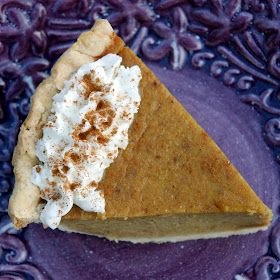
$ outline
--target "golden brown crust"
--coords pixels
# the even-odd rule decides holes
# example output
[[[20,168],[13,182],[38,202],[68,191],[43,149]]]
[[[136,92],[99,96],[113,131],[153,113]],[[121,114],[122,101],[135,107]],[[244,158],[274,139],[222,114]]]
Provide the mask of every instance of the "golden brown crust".
[[[121,39],[114,39],[116,36],[110,24],[105,20],[98,20],[90,31],[83,33],[75,44],[62,55],[52,68],[51,76],[40,84],[32,98],[30,111],[25,121],[21,127],[18,139],[18,143],[15,149],[13,157],[13,162],[15,177],[15,183],[14,190],[9,203],[9,214],[15,226],[19,228],[26,226],[27,224],[38,220],[38,213],[37,209],[40,197],[38,188],[31,183],[30,179],[32,167],[38,162],[37,158],[35,154],[35,144],[42,134],[42,125],[46,122],[52,102],[52,96],[62,89],[65,81],[82,65],[95,60],[108,50],[117,53],[122,48],[124,44]]]
[[[136,55],[129,48],[123,48],[123,43],[119,37],[115,36],[111,27],[107,21],[102,20],[96,22],[92,30],[81,35],[77,43],[64,53],[52,69],[52,75],[39,86],[32,100],[31,110],[21,130],[13,161],[16,178],[15,189],[10,201],[9,212],[15,225],[21,227],[38,219],[37,207],[39,200],[39,190],[30,181],[31,169],[37,162],[35,154],[35,144],[41,135],[41,126],[46,120],[51,103],[51,98],[58,90],[62,88],[64,83],[77,68],[109,52],[119,54],[123,59],[123,64],[127,66],[137,65],[141,68],[142,78],[140,87],[142,99],[140,109],[129,132],[129,145],[125,151],[120,152],[119,156],[106,171],[104,178],[98,187],[104,191],[106,203],[106,218],[116,218],[139,217],[184,213],[188,214],[199,213],[232,213],[257,214],[260,218],[262,225],[267,225],[271,218],[271,212],[261,201],[213,141],[185,110]],[[75,206],[64,219],[72,220],[101,218],[94,213],[86,213]]]

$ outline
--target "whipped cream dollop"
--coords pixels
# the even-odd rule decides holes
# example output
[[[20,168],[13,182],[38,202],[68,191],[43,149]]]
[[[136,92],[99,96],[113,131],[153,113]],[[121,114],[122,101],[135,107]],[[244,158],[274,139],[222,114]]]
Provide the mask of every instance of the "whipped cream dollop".
[[[96,61],[82,66],[78,70],[65,84],[64,88],[54,96],[51,111],[47,122],[43,128],[43,135],[36,145],[36,154],[41,163],[33,167],[31,181],[40,188],[41,197],[47,201],[40,213],[41,222],[53,229],[58,227],[62,216],[67,214],[75,204],[85,211],[103,213],[105,212],[105,200],[102,191],[98,189],[98,184],[102,179],[104,172],[118,155],[118,150],[127,148],[128,142],[128,130],[131,125],[140,105],[139,83],[141,79],[141,72],[138,66],[127,68],[121,65],[122,58],[114,54],[109,54]]]

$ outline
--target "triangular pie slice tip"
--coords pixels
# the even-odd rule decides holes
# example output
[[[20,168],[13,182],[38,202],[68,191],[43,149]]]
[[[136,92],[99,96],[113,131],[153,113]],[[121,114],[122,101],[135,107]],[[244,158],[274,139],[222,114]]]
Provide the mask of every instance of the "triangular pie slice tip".
[[[64,53],[53,67],[51,76],[38,87],[32,101],[30,113],[21,128],[13,159],[16,182],[9,206],[9,213],[15,226],[22,227],[29,223],[38,221],[39,189],[30,182],[31,169],[38,161],[35,155],[35,144],[41,136],[41,128],[48,116],[53,96],[62,88],[65,80],[82,65],[95,60],[110,52],[122,56],[124,66],[139,65],[143,77],[140,85],[141,97],[140,108],[129,131],[129,144],[126,150],[122,151],[105,173],[99,187],[104,193],[106,204],[106,214],[101,216],[94,213],[85,212],[75,207],[62,219],[59,229],[102,236],[115,240],[126,240],[134,242],[155,242],[176,241],[203,238],[223,237],[235,234],[244,234],[266,229],[272,217],[271,211],[258,197],[210,137],[194,120],[145,65],[123,42],[114,32],[107,20],[97,20],[91,31],[83,33],[72,47]]]

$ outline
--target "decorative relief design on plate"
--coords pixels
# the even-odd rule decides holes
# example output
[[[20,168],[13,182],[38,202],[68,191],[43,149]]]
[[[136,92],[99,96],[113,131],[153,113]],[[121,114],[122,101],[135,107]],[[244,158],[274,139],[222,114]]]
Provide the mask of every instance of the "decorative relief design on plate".
[[[133,50],[145,59],[156,61],[175,70],[179,70],[186,66],[205,71],[228,86],[234,88],[240,96],[241,101],[256,107],[263,117],[265,138],[276,154],[280,146],[280,101],[279,89],[280,67],[280,3],[276,0],[162,0],[124,0],[81,0],[51,0],[47,1],[25,0],[1,0],[0,7],[0,89],[2,95],[0,102],[0,147],[0,187],[0,251],[1,257],[0,272],[5,271],[5,278],[24,279],[27,272],[35,279],[43,279],[44,275],[27,261],[27,252],[25,246],[20,239],[20,234],[12,230],[7,215],[7,201],[13,185],[11,159],[19,127],[29,110],[29,100],[36,86],[46,77],[53,62],[73,43],[80,33],[90,28],[96,18],[108,18],[119,35],[130,45]],[[270,243],[271,249],[269,254],[261,258],[254,267],[238,277],[245,279],[274,279],[279,274],[279,223],[276,223],[272,231]],[[275,157],[280,163],[280,156]]]
[[[181,69],[186,61],[187,53],[197,50],[199,50],[202,48],[202,44],[198,36],[195,35],[188,31],[188,20],[186,15],[181,7],[176,7],[173,11],[170,18],[171,23],[167,25],[163,21],[159,20],[154,23],[151,29],[160,39],[158,42],[154,36],[149,36],[143,41],[142,46],[142,52],[145,57],[151,60],[159,60],[164,58],[170,54],[170,64],[174,70]]]
[[[279,279],[280,268],[279,261],[278,261],[280,257],[280,223],[277,223],[272,230],[270,238],[270,243],[271,255],[269,256],[264,256],[260,258],[254,266],[253,268],[249,269],[247,273],[242,275],[248,277],[244,279],[268,280],[273,279]]]
[[[29,261],[27,247],[18,235],[20,233],[14,229],[11,222],[7,216],[2,216],[0,223],[0,279],[11,279],[18,280],[22,279],[39,280],[43,280],[47,279],[47,276],[39,270],[36,266],[32,265]]]
[[[206,44],[212,46],[216,46],[222,43],[226,43],[235,34],[239,34],[247,29],[253,18],[252,14],[241,10],[241,1],[231,0],[225,3],[220,0],[216,1],[209,1],[209,9],[202,8],[191,11],[193,19],[199,23],[206,27]]]

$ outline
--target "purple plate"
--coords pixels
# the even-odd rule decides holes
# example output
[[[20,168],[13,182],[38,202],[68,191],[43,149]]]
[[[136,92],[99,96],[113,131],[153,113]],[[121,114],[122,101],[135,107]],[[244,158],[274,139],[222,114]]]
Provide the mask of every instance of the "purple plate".
[[[280,9],[277,1],[262,0],[226,0],[192,0],[134,1],[110,0],[106,1],[76,0],[61,1],[1,0],[0,5],[0,89],[2,93],[0,103],[0,279],[60,279],[193,279],[231,279],[242,280],[251,279],[268,280],[280,277],[280,228],[278,208],[279,198],[280,107],[279,93],[280,63]],[[19,127],[29,110],[29,100],[39,82],[47,76],[52,64],[73,42],[81,32],[90,28],[96,18],[108,18],[120,35],[151,68],[177,98],[214,139],[265,203],[273,209],[274,219],[269,230],[255,234],[219,239],[190,241],[173,244],[153,244],[135,245],[125,242],[115,243],[103,239],[77,234],[69,234],[58,231],[45,230],[39,225],[32,225],[20,232],[13,229],[7,214],[7,201],[13,186],[11,158]]]

